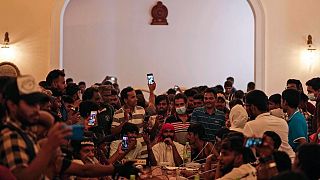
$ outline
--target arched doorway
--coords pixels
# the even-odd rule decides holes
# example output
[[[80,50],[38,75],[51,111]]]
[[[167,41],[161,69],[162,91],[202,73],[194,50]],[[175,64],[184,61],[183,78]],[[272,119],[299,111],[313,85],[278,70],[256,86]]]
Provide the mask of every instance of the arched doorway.
[[[252,10],[254,17],[254,77],[256,84],[257,88],[264,90],[265,88],[265,17],[263,8],[260,0],[247,0]],[[53,12],[52,19],[52,46],[50,66],[52,68],[62,68],[62,64],[63,60],[62,58],[63,48],[63,19],[65,10],[70,1],[71,0],[61,0],[56,2]]]

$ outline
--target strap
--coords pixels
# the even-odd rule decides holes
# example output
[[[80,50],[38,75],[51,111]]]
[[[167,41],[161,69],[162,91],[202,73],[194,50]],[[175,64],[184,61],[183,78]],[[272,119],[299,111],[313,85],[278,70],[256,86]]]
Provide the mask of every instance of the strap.
[[[26,144],[26,151],[29,157],[29,162],[27,163],[32,163],[30,162],[34,159],[36,155],[34,147],[34,144],[27,135],[26,133],[19,129],[11,125],[6,124],[1,127],[1,129],[3,129],[7,128],[18,133],[22,138]]]

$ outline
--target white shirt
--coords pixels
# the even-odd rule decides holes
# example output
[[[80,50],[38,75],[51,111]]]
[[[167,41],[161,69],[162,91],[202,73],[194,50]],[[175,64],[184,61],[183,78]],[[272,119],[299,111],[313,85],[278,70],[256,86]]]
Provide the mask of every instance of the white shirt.
[[[142,151],[143,150],[141,142],[140,142],[137,140],[136,148],[132,150],[129,152],[128,153],[124,158],[125,159],[131,160],[138,159],[139,159]],[[110,158],[118,149],[119,144],[123,141],[121,140],[115,140],[117,141],[113,141],[110,146]]]
[[[245,180],[256,180],[257,178],[257,172],[255,168],[252,165],[248,164],[244,164],[237,168],[233,168],[232,171],[222,177],[216,180],[236,180],[240,179]]]
[[[288,142],[288,136],[289,130],[287,122],[285,120],[272,115],[269,113],[263,113],[259,115],[258,115],[255,120],[247,122],[244,128],[243,133],[245,136],[249,137],[253,137],[253,136],[262,138],[264,132],[267,131],[273,131],[279,135],[282,141],[279,150],[287,153],[292,160],[295,156],[295,154]]]
[[[175,166],[175,164],[173,154],[172,146],[168,145],[167,144],[163,142],[160,142],[156,144],[152,147],[152,150],[158,165],[159,165],[164,162],[167,163],[171,166]],[[180,144],[179,143],[174,141],[173,143],[174,143],[179,154],[182,159],[183,157],[183,152],[184,146]]]

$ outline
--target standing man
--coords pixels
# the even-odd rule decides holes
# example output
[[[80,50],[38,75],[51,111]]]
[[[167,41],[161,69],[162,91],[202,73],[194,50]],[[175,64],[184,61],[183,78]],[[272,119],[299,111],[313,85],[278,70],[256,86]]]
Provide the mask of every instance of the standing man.
[[[244,128],[243,133],[246,137],[262,137],[265,131],[273,131],[278,134],[281,138],[282,142],[279,150],[286,152],[290,158],[294,158],[295,154],[288,142],[288,138],[289,130],[287,122],[285,120],[272,115],[268,111],[268,98],[264,92],[259,90],[253,90],[248,93],[246,97],[246,109],[249,116],[252,121],[247,122]]]
[[[137,125],[139,129],[139,133],[143,131],[143,124],[145,113],[145,111],[143,107],[137,106],[137,99],[136,94],[133,88],[131,87],[125,87],[121,92],[121,99],[124,104],[119,110],[115,112],[113,119],[111,132],[115,135],[119,135],[123,126],[126,122],[129,122]]]
[[[282,94],[282,101],[281,105],[284,111],[285,112],[286,112],[288,116],[289,134],[289,143],[295,152],[297,148],[297,147],[302,144],[307,143],[308,138],[307,129],[307,124],[306,120],[302,114],[300,112],[298,108],[300,98],[300,94],[297,90],[293,89],[286,89]]]
[[[204,107],[196,108],[192,114],[191,119],[191,124],[201,124],[204,128],[205,126],[206,136],[203,140],[209,141],[213,141],[218,130],[223,127],[225,126],[225,117],[224,113],[220,111],[215,108],[215,103],[217,96],[216,91],[212,88],[207,88],[204,93]]]
[[[320,126],[320,77],[316,77],[306,82],[307,88],[308,96],[311,101],[316,101],[316,109],[314,113],[314,117],[312,123],[312,131],[313,133],[317,132],[317,128],[318,130]]]

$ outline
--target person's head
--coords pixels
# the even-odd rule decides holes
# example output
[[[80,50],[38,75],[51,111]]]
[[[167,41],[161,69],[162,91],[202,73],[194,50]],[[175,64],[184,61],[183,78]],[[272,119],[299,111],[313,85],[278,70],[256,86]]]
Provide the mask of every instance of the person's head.
[[[311,79],[306,82],[307,87],[308,97],[311,101],[316,101],[318,97],[319,99],[320,93],[320,77],[316,77]]]
[[[137,105],[142,107],[145,108],[147,107],[146,101],[144,95],[142,91],[138,89],[139,90],[135,90],[136,95],[137,99]]]
[[[194,97],[193,99],[194,95],[196,95],[198,93],[196,89],[192,88],[190,89],[189,89],[185,91],[184,92],[185,96],[186,94],[187,100],[187,105],[188,109],[194,109]]]
[[[169,123],[165,123],[165,125],[164,123],[159,133],[159,137],[158,140],[159,142],[163,142],[166,138],[171,138],[169,139],[174,140],[175,130],[173,125]]]
[[[224,85],[225,93],[227,94],[231,94],[232,93],[233,83],[230,81],[225,81]]]
[[[272,154],[272,153],[278,150],[282,142],[280,136],[276,133],[272,131],[265,131],[262,137],[262,145],[258,147],[256,147],[257,152],[259,153],[259,157],[262,159],[267,158],[273,155]]]
[[[320,177],[320,173],[319,169],[320,165],[320,145],[318,144],[313,144],[309,143],[311,144],[304,144],[299,147],[298,148],[294,162],[293,167],[294,169],[298,171],[302,171],[309,179],[310,180],[318,180]]]
[[[255,90],[255,83],[253,82],[249,82],[247,85],[247,92],[249,92],[253,90]]]
[[[263,91],[257,90],[253,90],[248,93],[246,97],[246,109],[248,114],[251,119],[256,119],[254,118],[262,113],[267,112],[268,108],[268,99],[266,95]]]
[[[234,99],[230,101],[229,104],[229,108],[232,109],[235,105],[239,105],[244,106],[244,104],[242,100],[238,99]]]
[[[199,140],[204,140],[205,136],[205,128],[200,124],[192,124],[188,127],[187,132],[188,132],[187,136],[187,140],[190,144],[192,146],[196,145],[196,142],[199,142]]]
[[[220,94],[218,94],[216,99],[215,104],[216,109],[217,109],[224,112],[226,108],[226,100],[224,95]]]
[[[286,89],[292,89],[299,90],[299,87],[301,83],[299,80],[295,79],[288,79],[286,84],[286,86],[287,84]]]
[[[179,114],[184,114],[186,113],[187,103],[187,98],[184,94],[180,93],[176,95],[175,94],[174,101],[174,106],[176,110],[176,113]]]
[[[50,71],[47,76],[46,78],[46,82],[49,87],[52,88],[56,89],[62,92],[63,92],[66,86],[65,79],[65,73],[61,70],[56,69],[51,71]]]
[[[176,94],[176,90],[172,88],[171,88],[169,89],[168,89],[166,93],[168,94],[166,95],[175,95]]]
[[[214,88],[207,88],[204,93],[204,104],[206,108],[210,109],[215,108],[216,100],[217,96],[216,92]]]
[[[299,108],[300,108],[304,111],[307,111],[307,103],[309,99],[307,95],[303,93],[300,93],[300,97]]]
[[[222,141],[220,154],[219,159],[222,166],[222,170],[224,171],[228,171],[233,169],[234,167],[238,167],[245,163],[246,163],[244,159],[244,154],[243,139],[239,137],[227,137]]]
[[[197,93],[199,94],[194,95],[193,100],[194,98],[194,108],[202,107],[204,104],[203,100],[204,98],[203,94]]]
[[[6,108],[8,112],[11,117],[25,125],[29,125],[36,124],[39,118],[40,104],[43,99],[46,95],[39,92],[36,86],[35,79],[31,76],[21,76],[16,78],[10,79],[6,84],[3,92],[5,103]]]
[[[66,95],[70,96],[71,97],[75,100],[77,100],[81,97],[79,97],[80,89],[78,85],[74,83],[68,83],[66,89]]]
[[[98,111],[99,109],[98,103],[97,105],[95,102],[91,101],[82,101],[79,106],[79,112],[81,117],[85,119],[89,117],[92,110],[93,111]]]
[[[285,113],[286,112],[287,112],[289,108],[294,109],[298,108],[300,100],[300,95],[299,91],[298,91],[294,89],[287,89],[282,92],[282,101],[281,106]]]
[[[221,85],[216,85],[214,88],[217,93],[224,93],[224,87]]]
[[[237,90],[234,95],[234,98],[237,99],[243,100],[243,99],[245,95],[243,91],[241,90]]]
[[[277,166],[276,166],[279,173],[281,172],[290,171],[292,166],[291,160],[289,156],[286,152],[280,151],[277,151],[273,152],[273,157],[275,162]]]
[[[137,99],[136,94],[133,88],[131,87],[127,87],[123,89],[120,94],[121,96],[121,101],[127,106],[133,108],[136,106],[137,106]]]
[[[239,131],[239,132],[243,132],[243,129],[248,119],[248,115],[245,109],[242,105],[235,105],[231,110],[229,115],[229,119],[231,124],[230,130]]]
[[[160,115],[165,116],[167,114],[169,107],[169,101],[167,95],[160,95],[156,97],[155,102],[157,114]]]
[[[101,96],[104,103],[109,103],[110,98],[109,98],[111,95],[111,89],[113,88],[112,85],[102,85],[98,87],[98,90]]]
[[[99,105],[100,105],[104,102],[103,101],[98,89],[94,87],[89,87],[91,88],[87,88],[84,92],[82,98],[83,101],[90,101],[94,102]]]
[[[78,84],[78,85],[80,89],[82,94],[85,90],[86,88],[86,83],[84,81],[80,81]]]
[[[280,108],[281,106],[281,95],[279,94],[274,94],[270,96],[268,100],[268,107],[269,111],[275,109]]]
[[[227,77],[226,80],[232,82],[232,86],[234,83],[234,78],[232,77]]]
[[[118,93],[115,89],[111,89],[111,94],[108,98],[109,100],[109,104],[116,110],[120,109],[121,107],[120,99],[119,98]]]
[[[66,81],[67,86],[69,83],[74,83],[72,78],[67,78]]]
[[[44,95],[44,96],[39,104],[40,106],[40,110],[49,111],[51,111],[51,105],[52,107],[51,101],[51,97],[47,95]]]
[[[124,124],[121,130],[121,136],[127,136],[129,140],[129,142],[134,141],[135,141],[139,133],[139,127],[138,129],[137,125],[136,125],[128,122]]]
[[[83,163],[87,164],[91,164],[93,162],[95,149],[94,143],[92,139],[86,137],[80,142],[72,142],[74,156],[76,159],[80,159]]]
[[[75,113],[74,100],[72,97],[65,95],[61,97],[63,98],[62,99],[63,101],[65,106],[68,113],[72,111]]]

